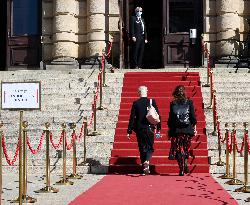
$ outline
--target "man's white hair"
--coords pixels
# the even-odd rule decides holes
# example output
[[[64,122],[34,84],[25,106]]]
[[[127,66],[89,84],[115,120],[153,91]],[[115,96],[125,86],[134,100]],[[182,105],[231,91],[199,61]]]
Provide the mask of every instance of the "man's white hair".
[[[141,8],[143,7],[136,7],[135,10],[135,12],[137,12],[143,9]]]
[[[146,86],[141,86],[138,88],[138,92],[141,97],[147,97],[147,92],[148,90]]]

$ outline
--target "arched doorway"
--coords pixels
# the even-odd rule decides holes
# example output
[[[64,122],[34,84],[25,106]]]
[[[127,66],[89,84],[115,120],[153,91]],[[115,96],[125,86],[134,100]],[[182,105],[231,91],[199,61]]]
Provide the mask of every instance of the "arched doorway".
[[[138,5],[144,9],[143,16],[146,23],[149,43],[145,46],[144,61],[144,68],[158,68],[166,66],[176,65],[181,66],[189,64],[191,59],[195,56],[195,66],[199,66],[201,63],[201,51],[200,36],[203,31],[203,4],[201,0],[159,0],[155,1],[129,0],[124,2],[124,6],[123,4],[124,11],[123,15],[125,24],[125,28],[129,37],[129,22],[130,16],[134,14],[134,10]],[[197,39],[194,45],[190,44],[189,35],[189,29],[197,29]],[[129,62],[129,58],[131,53],[130,43],[125,43],[125,61]]]

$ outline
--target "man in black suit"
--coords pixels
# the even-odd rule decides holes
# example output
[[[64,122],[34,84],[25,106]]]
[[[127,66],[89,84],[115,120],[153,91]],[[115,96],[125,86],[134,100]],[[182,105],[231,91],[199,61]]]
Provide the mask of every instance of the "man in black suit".
[[[143,169],[144,174],[148,174],[150,173],[149,166],[149,162],[151,158],[154,151],[153,144],[154,146],[154,132],[155,126],[149,123],[149,122],[146,117],[147,112],[147,108],[148,108],[150,104],[150,100],[147,97],[147,87],[143,86],[140,86],[138,90],[138,91],[140,97],[138,100],[134,101],[132,106],[127,132],[127,136],[129,140],[132,133],[132,129],[136,134],[137,140],[140,154],[140,158]],[[152,99],[152,104],[156,110],[159,115],[159,112],[158,108],[154,99]],[[159,134],[161,127],[161,123],[156,124],[157,131]]]
[[[145,23],[141,16],[142,14],[142,8],[140,7],[136,7],[135,12],[136,16],[132,16],[131,19],[131,24],[130,28],[133,45],[132,44],[133,50],[133,66],[136,68],[141,68],[142,66],[142,62],[145,44],[145,43],[149,42],[147,40],[147,35]]]

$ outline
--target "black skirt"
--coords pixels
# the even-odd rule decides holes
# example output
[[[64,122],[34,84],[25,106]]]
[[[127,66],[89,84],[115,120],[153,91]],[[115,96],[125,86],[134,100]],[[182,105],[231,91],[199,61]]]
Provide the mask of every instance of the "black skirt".
[[[169,154],[169,158],[172,159],[177,159],[177,155],[178,156],[184,157],[184,159],[188,159],[189,157],[189,152],[191,145],[192,136],[188,135],[178,135],[180,136],[172,137],[171,138],[171,146]]]

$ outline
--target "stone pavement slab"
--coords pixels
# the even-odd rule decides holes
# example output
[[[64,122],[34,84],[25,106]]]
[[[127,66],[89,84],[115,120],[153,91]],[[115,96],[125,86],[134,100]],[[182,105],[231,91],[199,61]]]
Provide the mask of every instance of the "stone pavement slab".
[[[36,205],[66,205],[75,198],[82,193],[91,187],[105,176],[103,175],[84,174],[82,179],[78,180],[70,180],[74,182],[74,185],[65,186],[63,185],[55,185],[53,184],[61,179],[59,175],[51,177],[51,186],[59,189],[59,193],[35,193],[34,191],[38,190],[45,187],[45,181],[43,176],[33,175],[28,175],[28,189],[27,194],[32,197],[37,199]],[[19,192],[18,174],[3,174],[3,188],[2,201],[2,205],[13,204],[10,200],[17,199]]]
[[[244,185],[228,185],[224,183],[230,180],[226,179],[222,179],[218,177],[222,175],[223,174],[211,174],[218,183],[220,183],[223,188],[237,201],[239,205],[250,205],[250,202],[246,202],[245,200],[250,197],[250,193],[235,192],[235,189],[242,187]],[[238,174],[236,178],[242,181],[244,180],[244,175],[242,174]]]

